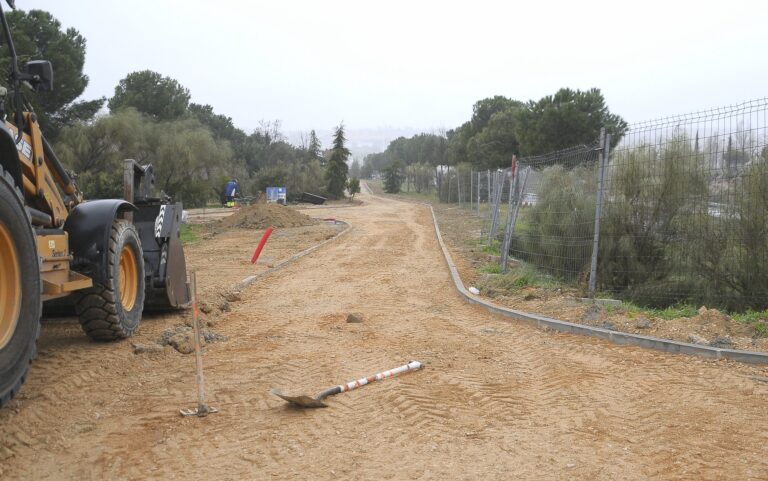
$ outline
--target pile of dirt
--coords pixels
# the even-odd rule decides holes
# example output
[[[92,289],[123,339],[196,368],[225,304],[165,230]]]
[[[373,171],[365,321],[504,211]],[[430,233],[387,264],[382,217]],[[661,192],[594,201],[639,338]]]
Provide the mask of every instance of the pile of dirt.
[[[194,352],[194,336],[193,327],[182,325],[170,329],[166,329],[162,334],[161,338],[157,341],[157,345],[162,346],[169,345],[182,354],[189,354]],[[201,345],[217,342],[223,342],[228,340],[228,337],[205,328],[201,329]]]
[[[242,208],[230,216],[223,219],[218,222],[219,226],[223,228],[232,228],[265,229],[269,227],[282,228],[307,226],[316,224],[319,222],[295,210],[278,204],[265,204],[256,204]]]

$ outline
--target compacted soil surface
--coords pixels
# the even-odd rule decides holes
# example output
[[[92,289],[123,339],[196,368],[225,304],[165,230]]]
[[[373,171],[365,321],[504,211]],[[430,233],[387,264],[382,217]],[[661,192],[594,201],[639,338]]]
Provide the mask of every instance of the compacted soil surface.
[[[206,344],[204,361],[208,403],[221,411],[204,418],[181,418],[179,408],[195,407],[194,358],[168,347],[135,353],[131,343],[155,343],[165,329],[189,321],[188,311],[147,317],[137,337],[115,344],[89,343],[74,320],[44,321],[39,354],[19,397],[0,413],[0,480],[200,479],[215,480],[314,479],[496,479],[671,480],[768,479],[768,368],[666,354],[589,338],[543,331],[490,314],[481,308],[464,303],[455,290],[435,237],[431,216],[427,207],[362,194],[362,206],[332,210],[312,209],[312,217],[334,217],[350,223],[352,231],[237,293],[230,288],[247,269],[237,263],[249,258],[260,232],[225,231],[187,246],[190,268],[197,271],[206,324],[227,340]],[[410,360],[422,361],[426,368],[327,399],[328,408],[308,410],[293,408],[269,392],[274,387],[295,394],[313,394],[332,385],[401,365]],[[295,229],[330,229],[302,236],[301,230],[271,240],[263,255],[283,259],[268,250],[283,241],[283,254],[297,252],[341,228],[319,224]],[[359,322],[346,322],[351,312]]]

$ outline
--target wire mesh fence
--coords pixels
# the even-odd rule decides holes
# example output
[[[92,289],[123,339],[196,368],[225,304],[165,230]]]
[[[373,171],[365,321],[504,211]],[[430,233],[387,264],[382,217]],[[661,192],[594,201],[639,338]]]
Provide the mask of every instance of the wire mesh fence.
[[[507,246],[502,253],[562,280],[648,306],[661,307],[684,302],[736,310],[767,308],[768,300],[768,98],[724,108],[633,125],[612,150],[609,137],[588,145],[519,160],[516,176],[506,169],[510,187],[499,200],[488,196],[491,207],[508,200],[508,228],[487,233]]]
[[[405,189],[411,192],[436,192],[439,201],[456,203],[482,217],[481,241],[500,251],[500,269],[506,271],[510,258],[558,280],[581,287],[588,294],[608,295],[654,308],[686,303],[736,310],[768,308],[768,99],[760,99],[736,105],[631,125],[618,140],[606,134],[589,145],[583,145],[544,155],[519,159],[506,169],[475,171],[470,164],[437,167],[419,163],[406,168]]]
[[[661,306],[681,302],[690,302],[739,310],[749,308],[764,310],[768,305],[768,156],[767,140],[768,98],[722,108],[634,125],[611,154],[607,165],[604,211],[600,236],[599,264],[597,282],[598,288],[643,304]]]
[[[595,216],[595,202],[597,190],[598,148],[596,144],[588,146],[581,146],[545,155],[520,160],[521,169],[530,172],[520,202],[521,210],[510,245],[510,253],[513,258],[524,261],[560,279],[570,281],[587,280],[588,270],[594,236]]]

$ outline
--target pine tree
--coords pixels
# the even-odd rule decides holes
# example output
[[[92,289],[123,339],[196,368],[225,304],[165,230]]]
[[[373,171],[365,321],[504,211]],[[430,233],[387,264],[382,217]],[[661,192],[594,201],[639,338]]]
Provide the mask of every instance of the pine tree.
[[[404,167],[402,161],[397,160],[384,169],[384,189],[386,193],[396,194],[401,191],[402,182],[404,181]]]
[[[321,143],[316,134],[314,128],[310,133],[309,146],[308,144],[307,150],[310,160],[316,159],[320,161],[321,166],[325,167],[325,160],[322,154],[322,147]]]
[[[332,198],[340,198],[344,197],[344,191],[347,180],[348,166],[346,161],[351,152],[345,146],[344,128],[343,123],[336,128],[333,141],[333,145],[326,170],[327,193]]]
[[[351,198],[354,199],[355,194],[360,193],[361,190],[359,178],[355,177],[351,177],[347,183],[347,190]]]

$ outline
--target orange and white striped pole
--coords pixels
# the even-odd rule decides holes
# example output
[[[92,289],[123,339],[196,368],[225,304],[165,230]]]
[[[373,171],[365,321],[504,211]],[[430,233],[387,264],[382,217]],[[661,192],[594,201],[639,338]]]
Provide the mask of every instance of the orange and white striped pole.
[[[371,376],[366,377],[330,388],[318,394],[314,399],[321,400],[329,396],[353,390],[370,383],[388,378],[403,373],[413,370],[417,370],[423,368],[423,364],[418,361],[410,361],[409,363],[393,369],[375,374]]]
[[[413,370],[417,370],[423,368],[423,364],[417,361],[410,361],[409,363],[402,366],[367,377],[329,388],[314,396],[302,395],[292,395],[284,394],[280,389],[272,389],[272,393],[286,401],[296,406],[307,408],[314,408],[327,407],[322,401],[327,397],[359,388],[367,384]]]

